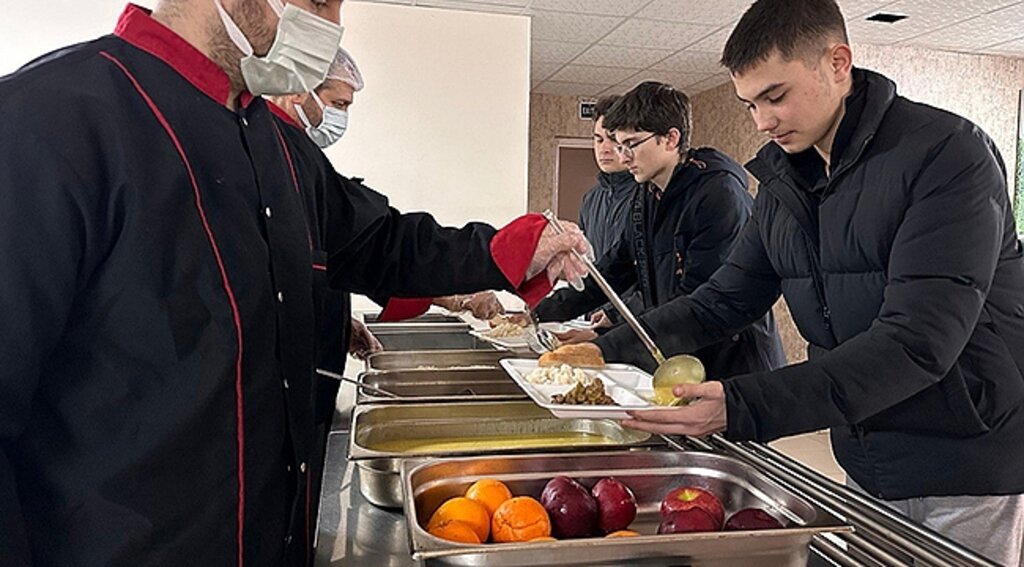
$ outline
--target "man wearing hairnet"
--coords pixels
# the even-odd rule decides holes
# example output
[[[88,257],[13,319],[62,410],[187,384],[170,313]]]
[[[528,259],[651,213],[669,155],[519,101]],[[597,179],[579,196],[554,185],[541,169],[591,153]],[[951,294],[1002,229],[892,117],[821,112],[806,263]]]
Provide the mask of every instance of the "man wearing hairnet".
[[[343,48],[339,48],[323,82],[311,92],[270,97],[272,112],[287,125],[301,129],[320,148],[325,150],[342,138],[347,129],[350,108],[354,102],[354,94],[365,87],[364,79],[352,55]],[[321,360],[331,358],[343,363],[344,357],[337,357],[338,345],[348,345],[349,354],[361,359],[382,349],[380,343],[358,319],[351,318],[350,335],[342,334],[339,343],[337,333],[330,333],[331,329],[343,326],[331,324],[331,318],[349,311],[347,294],[333,292],[330,297],[338,299],[338,310],[331,313],[332,306],[329,301],[325,322],[328,333],[325,345],[330,347],[321,352]],[[505,311],[493,291],[484,291],[466,295],[455,295],[433,298],[432,303],[453,312],[469,311],[476,318],[488,320]],[[320,367],[341,374],[340,364],[322,363]]]

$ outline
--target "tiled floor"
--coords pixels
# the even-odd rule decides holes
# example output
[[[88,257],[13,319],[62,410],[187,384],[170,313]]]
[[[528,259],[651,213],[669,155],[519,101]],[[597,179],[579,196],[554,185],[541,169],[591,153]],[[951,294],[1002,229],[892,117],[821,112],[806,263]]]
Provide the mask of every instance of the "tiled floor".
[[[845,483],[846,476],[835,460],[830,446],[828,430],[819,431],[785,438],[769,443],[770,446],[805,464],[838,483]]]

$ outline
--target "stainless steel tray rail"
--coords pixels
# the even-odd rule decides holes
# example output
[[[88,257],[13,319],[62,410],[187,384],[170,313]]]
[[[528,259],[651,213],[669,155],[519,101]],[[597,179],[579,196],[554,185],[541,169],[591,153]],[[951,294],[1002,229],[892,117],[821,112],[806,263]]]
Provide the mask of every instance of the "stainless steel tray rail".
[[[763,444],[748,442],[734,443],[719,435],[712,435],[707,440],[671,438],[665,439],[672,445],[683,449],[691,447],[734,456],[754,466],[770,477],[819,505],[829,508],[847,519],[856,529],[855,534],[835,534],[840,540],[868,565],[924,565],[970,567],[999,567],[995,563],[923,526],[918,525],[870,498],[823,476],[806,466]],[[811,545],[822,545],[817,540]]]

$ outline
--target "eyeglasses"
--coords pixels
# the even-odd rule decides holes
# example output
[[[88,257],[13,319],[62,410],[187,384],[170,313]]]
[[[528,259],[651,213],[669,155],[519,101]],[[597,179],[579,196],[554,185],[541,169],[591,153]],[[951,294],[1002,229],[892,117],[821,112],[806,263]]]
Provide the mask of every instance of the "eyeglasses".
[[[635,155],[635,148],[636,148],[647,141],[657,136],[659,134],[652,134],[640,140],[623,144],[619,144],[615,146],[615,150],[618,155],[624,157],[633,158]]]

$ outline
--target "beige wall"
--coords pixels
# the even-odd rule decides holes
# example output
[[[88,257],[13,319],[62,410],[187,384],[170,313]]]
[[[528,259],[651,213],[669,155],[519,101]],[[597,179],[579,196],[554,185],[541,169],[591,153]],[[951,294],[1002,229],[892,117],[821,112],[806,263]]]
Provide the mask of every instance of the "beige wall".
[[[856,46],[853,51],[856,65],[878,71],[888,76],[897,83],[899,93],[911,99],[930,104],[962,115],[977,123],[993,138],[1007,163],[1008,179],[1012,179],[1015,158],[1018,94],[1024,87],[1024,60],[1000,57],[956,54],[913,48],[885,48],[874,46]],[[694,113],[694,144],[714,146],[741,161],[747,161],[767,140],[755,131],[746,110],[735,98],[731,82],[693,97]],[[787,354],[791,362],[804,359],[806,344],[796,331],[782,302],[775,307]]]
[[[326,152],[340,173],[366,178],[367,185],[387,195],[395,206],[404,211],[428,210],[442,223],[459,226],[470,220],[483,220],[500,226],[526,211],[529,115],[529,21],[527,17],[353,2],[342,7],[346,31],[342,42],[359,64],[367,86],[355,96],[346,137]],[[378,309],[366,299],[355,298],[355,310]]]
[[[552,196],[555,180],[555,164],[559,138],[580,138],[591,140],[594,124],[589,120],[579,120],[578,115],[578,97],[543,94],[531,94],[530,99],[529,163],[529,186],[528,207],[530,211],[542,211],[553,206]]]
[[[367,178],[367,185],[385,194],[403,211],[428,210],[445,224],[461,224],[473,219],[502,224],[526,211],[529,116],[529,21],[528,17],[354,2],[344,4],[343,14],[346,30],[342,43],[358,62],[366,83],[365,89],[355,95],[346,136],[326,153],[341,173]]]

